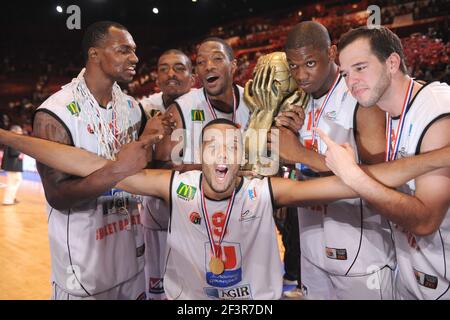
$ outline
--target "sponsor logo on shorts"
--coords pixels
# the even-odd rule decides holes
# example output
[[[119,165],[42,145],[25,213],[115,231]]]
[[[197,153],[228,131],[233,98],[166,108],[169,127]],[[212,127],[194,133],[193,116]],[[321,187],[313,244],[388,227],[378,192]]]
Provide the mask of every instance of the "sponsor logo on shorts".
[[[195,109],[191,110],[191,120],[194,121],[201,121],[201,122],[205,121],[205,117],[204,112],[203,110],[202,110]]]
[[[196,212],[192,212],[189,217],[190,221],[194,224],[200,225],[201,221],[201,219],[200,214]]]
[[[154,278],[150,277],[149,280],[149,293],[156,294],[162,294],[164,293],[163,278]]]
[[[252,296],[251,289],[250,285],[244,285],[231,288],[223,288],[225,289],[209,287],[203,289],[205,293],[209,298],[215,299],[226,300],[252,300]]]
[[[197,188],[193,186],[187,185],[182,182],[180,182],[176,192],[179,198],[183,199],[184,200],[189,201],[193,199],[195,195]]]
[[[67,108],[71,114],[71,115],[76,116],[78,116],[81,111],[81,110],[78,105],[78,104],[73,101],[71,103],[67,105]]]
[[[436,289],[438,285],[438,278],[435,276],[426,274],[422,272],[421,272],[414,268],[414,274],[417,282],[421,285],[427,288],[434,289]]]
[[[347,253],[346,249],[340,249],[330,248],[326,247],[326,254],[327,258],[339,260],[347,260]]]

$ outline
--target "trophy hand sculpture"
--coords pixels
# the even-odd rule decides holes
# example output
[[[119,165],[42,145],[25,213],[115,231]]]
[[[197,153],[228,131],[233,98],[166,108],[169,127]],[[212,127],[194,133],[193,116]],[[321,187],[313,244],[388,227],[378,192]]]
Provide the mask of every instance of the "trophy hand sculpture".
[[[244,135],[246,163],[241,170],[252,171],[259,175],[266,176],[274,175],[278,172],[279,166],[278,154],[276,152],[276,143],[269,157],[267,150],[267,133],[272,126],[274,119],[279,112],[288,111],[292,110],[291,105],[306,107],[309,97],[305,92],[297,87],[295,80],[291,77],[286,57],[284,52],[274,52],[260,57],[253,72],[253,79],[248,81],[245,86],[244,93],[244,99],[246,103],[250,108],[251,114],[249,125]]]

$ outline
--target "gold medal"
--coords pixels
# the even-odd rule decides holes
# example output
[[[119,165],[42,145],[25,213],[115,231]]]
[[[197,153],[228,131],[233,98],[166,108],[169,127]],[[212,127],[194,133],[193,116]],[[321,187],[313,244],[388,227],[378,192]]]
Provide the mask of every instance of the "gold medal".
[[[216,275],[219,275],[223,273],[224,271],[224,264],[222,260],[216,257],[212,257],[209,263],[209,267],[212,273]]]

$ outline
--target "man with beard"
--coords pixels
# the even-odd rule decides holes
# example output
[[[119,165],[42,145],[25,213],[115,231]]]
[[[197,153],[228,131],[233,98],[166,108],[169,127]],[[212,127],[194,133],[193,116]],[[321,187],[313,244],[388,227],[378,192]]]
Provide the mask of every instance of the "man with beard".
[[[298,217],[301,252],[301,281],[304,295],[313,299],[393,299],[392,288],[395,267],[396,265],[392,239],[388,221],[360,199],[343,199],[322,206],[302,207],[298,208]],[[313,179],[319,176],[318,172],[328,172],[329,168],[325,165],[324,156],[328,147],[314,132],[314,128],[320,128],[339,144],[348,143],[357,153],[359,163],[373,164],[382,162],[385,143],[384,127],[385,115],[379,108],[361,108],[349,92],[336,64],[337,48],[331,44],[329,33],[325,27],[317,22],[307,21],[294,26],[288,35],[285,50],[291,74],[301,89],[311,94],[311,98],[305,110],[305,122],[299,133],[303,148],[299,149],[291,148],[298,138],[284,130],[281,138],[280,156],[289,162],[296,163],[304,179]],[[366,285],[371,276],[379,278],[380,289],[374,290]]]
[[[75,175],[102,178],[122,189],[134,194],[153,195],[161,198],[171,207],[168,237],[167,266],[165,276],[165,288],[168,299],[280,299],[282,288],[282,271],[272,213],[274,208],[285,206],[304,206],[358,196],[336,176],[304,181],[296,181],[280,178],[253,179],[238,176],[243,149],[241,133],[236,124],[227,119],[216,119],[207,124],[202,131],[202,171],[174,172],[167,170],[140,170],[149,162],[148,150],[161,136],[151,135],[122,147],[116,161],[110,161],[83,150],[41,139],[17,135],[0,129],[0,142],[15,148],[48,165]],[[395,187],[414,177],[429,171],[450,166],[450,147],[434,152],[362,168],[371,176],[390,187]],[[331,150],[341,147],[322,135]],[[346,158],[354,157],[353,151],[344,149]]]
[[[382,27],[378,29],[359,28],[348,32],[339,41],[341,72],[352,94],[362,107],[370,107],[375,104],[386,112],[386,161],[409,157],[450,145],[450,88],[447,84],[436,82],[423,85],[408,76],[405,64],[403,49],[399,38],[387,28]],[[362,173],[354,165],[348,166],[338,158],[342,149],[336,149],[336,154],[330,152],[327,164],[338,175],[354,190],[376,208],[378,212],[391,221],[393,228],[399,271],[396,281],[396,299],[450,299],[450,267],[446,260],[450,253],[449,244],[450,218],[449,214],[450,194],[450,170],[446,168],[433,171],[409,181],[402,187],[400,192],[386,188],[370,177]]]

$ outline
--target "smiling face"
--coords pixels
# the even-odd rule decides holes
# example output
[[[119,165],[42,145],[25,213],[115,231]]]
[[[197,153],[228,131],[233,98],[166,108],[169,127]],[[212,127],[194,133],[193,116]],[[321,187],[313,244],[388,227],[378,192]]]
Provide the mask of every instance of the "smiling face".
[[[197,52],[196,67],[196,72],[202,84],[209,96],[213,97],[221,95],[225,93],[227,89],[230,89],[232,85],[234,72],[236,71],[236,61],[230,59],[226,53],[226,49],[222,43],[214,41],[207,41],[202,43]]]
[[[158,61],[157,72],[157,78],[156,82],[164,95],[173,100],[188,92],[193,84],[192,72],[191,67],[191,63],[185,55],[176,53],[169,53],[161,56]]]
[[[202,169],[207,185],[204,190],[211,189],[215,194],[227,193],[232,191],[236,185],[237,175],[240,165],[240,160],[242,156],[242,137],[239,129],[229,124],[214,124],[206,128],[204,132],[202,146],[203,156]]]
[[[327,79],[330,74],[332,63],[336,56],[336,50],[334,46],[331,47],[326,50],[315,49],[311,44],[307,46],[294,49],[286,49],[286,55],[290,71],[298,86],[306,92],[311,94],[320,93],[329,88],[324,88]]]
[[[107,35],[104,40],[99,43],[99,45],[90,49],[95,50],[97,55],[100,69],[106,76],[114,81],[127,83],[131,81],[136,73],[135,69],[138,61],[139,61],[135,53],[136,49],[136,45],[131,35],[128,31],[114,27],[110,27]]]
[[[351,43],[343,49],[340,53],[341,73],[345,79],[347,86],[359,104],[365,107],[369,107],[375,105],[383,96],[391,84],[392,76],[387,67],[387,61],[381,62],[373,53],[370,46],[369,40],[364,38],[360,38]]]

